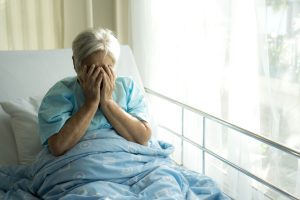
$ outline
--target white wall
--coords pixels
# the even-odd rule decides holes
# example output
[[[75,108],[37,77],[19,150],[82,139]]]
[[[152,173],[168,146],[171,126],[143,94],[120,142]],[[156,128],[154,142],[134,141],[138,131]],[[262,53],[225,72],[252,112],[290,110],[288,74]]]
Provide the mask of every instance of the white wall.
[[[116,32],[115,21],[115,1],[109,0],[93,0],[93,13],[94,27],[100,27],[107,28],[113,31],[114,32]]]
[[[107,28],[113,31],[117,36],[121,44],[128,44],[128,0],[92,0],[93,23],[94,27],[100,27]],[[71,44],[76,35],[81,31],[89,27],[89,19],[90,14],[87,7],[88,5],[88,0],[63,0],[64,32],[64,47],[66,48],[71,47]]]
[[[94,27],[104,27],[109,29],[113,31],[117,36],[121,44],[128,44],[128,31],[129,27],[128,18],[128,14],[129,0],[93,0],[93,13]]]
[[[64,28],[64,40],[63,38],[64,43],[64,47],[67,48],[71,47],[73,39],[75,38],[77,34],[88,27],[87,24],[86,2],[86,0],[75,0],[77,1],[71,0],[64,0],[63,3],[63,14],[64,20],[63,24]]]

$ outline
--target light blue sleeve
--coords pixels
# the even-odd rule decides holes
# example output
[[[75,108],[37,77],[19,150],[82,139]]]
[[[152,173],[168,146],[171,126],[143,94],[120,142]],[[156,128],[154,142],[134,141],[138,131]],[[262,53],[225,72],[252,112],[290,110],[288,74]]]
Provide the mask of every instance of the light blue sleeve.
[[[134,82],[131,78],[127,87],[128,91],[127,106],[127,112],[133,116],[134,116],[140,120],[144,121],[149,122],[149,116],[148,107],[146,99],[143,94],[137,86],[135,82]]]
[[[71,90],[67,88],[63,83],[59,82],[51,88],[47,93],[43,99],[41,105],[39,109],[38,117],[39,123],[39,133],[42,144],[47,144],[48,138],[58,132],[63,126],[67,120],[71,117],[74,105],[74,96]]]

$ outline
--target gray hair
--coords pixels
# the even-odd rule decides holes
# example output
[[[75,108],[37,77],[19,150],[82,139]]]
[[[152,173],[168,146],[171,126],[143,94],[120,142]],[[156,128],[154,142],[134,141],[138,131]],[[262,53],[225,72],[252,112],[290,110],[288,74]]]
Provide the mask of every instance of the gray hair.
[[[78,69],[82,63],[83,60],[90,55],[96,51],[100,51],[99,50],[103,51],[111,57],[114,63],[116,63],[119,57],[120,51],[120,45],[117,39],[110,30],[106,29],[98,28],[96,29],[88,29],[80,33],[74,40],[72,44],[72,46],[74,61],[75,69]]]

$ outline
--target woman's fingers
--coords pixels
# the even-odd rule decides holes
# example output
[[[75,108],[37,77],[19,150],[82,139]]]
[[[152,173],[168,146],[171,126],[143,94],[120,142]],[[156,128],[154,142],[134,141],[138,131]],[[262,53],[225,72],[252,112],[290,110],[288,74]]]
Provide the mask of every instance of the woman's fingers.
[[[88,77],[92,76],[92,74],[93,74],[96,67],[95,64],[92,64],[89,68],[87,74]]]
[[[91,65],[88,69],[89,70],[84,70],[88,72],[87,73],[83,75],[85,75],[85,81],[86,81],[93,84],[93,83],[98,84],[99,84],[100,76],[99,78],[101,71],[101,67],[97,66],[95,64]]]
[[[77,75],[80,84],[82,84],[84,79],[84,71],[83,73],[85,66],[86,65],[82,66],[81,66],[78,71],[78,77]]]
[[[86,74],[87,67],[88,66],[84,65],[80,67],[79,70],[78,74],[81,75]]]
[[[100,77],[100,68],[95,65],[91,65],[93,66],[82,66],[82,70],[80,72],[79,70],[78,76],[80,80],[80,84],[83,90],[83,91],[86,101],[94,103],[99,103],[100,101],[100,82],[102,81]]]
[[[88,70],[87,65],[84,65],[82,69],[82,73],[85,74],[87,73],[87,68]]]
[[[84,82],[85,87],[89,88],[93,90],[95,89],[98,91],[102,91],[105,93],[111,93],[114,87],[115,75],[113,70],[111,66],[106,65],[98,66],[94,64],[89,67],[87,66],[83,66],[81,76],[80,75],[81,82]]]
[[[108,81],[107,78],[108,78],[107,75],[107,74],[104,70],[104,68],[102,72],[103,76],[103,88],[106,88],[107,82]]]
[[[111,67],[109,67],[111,74],[112,74],[112,78],[113,82],[115,81],[116,77],[116,75],[114,69]]]
[[[92,75],[92,77],[95,81],[99,75],[101,71],[101,67],[97,66],[96,67]]]
[[[108,76],[110,81],[113,81],[113,75],[111,71],[111,67],[110,67],[107,65],[103,65],[103,67],[105,71]]]
[[[101,84],[103,81],[103,70],[100,66],[99,68],[99,72],[97,78],[96,76],[96,81],[98,88],[100,88]]]

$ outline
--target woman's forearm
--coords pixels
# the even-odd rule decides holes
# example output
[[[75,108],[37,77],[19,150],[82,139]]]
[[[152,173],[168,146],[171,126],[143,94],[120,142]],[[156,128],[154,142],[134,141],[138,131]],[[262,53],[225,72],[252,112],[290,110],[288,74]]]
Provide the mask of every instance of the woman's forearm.
[[[59,132],[50,137],[48,141],[49,147],[52,154],[56,156],[59,156],[63,154],[77,144],[78,142],[85,133],[87,129],[97,110],[98,106],[95,104],[96,105],[90,104],[84,104],[64,125]]]
[[[144,145],[146,145],[151,136],[151,130],[150,126],[147,122],[143,122],[131,115],[126,112],[121,108],[113,100],[109,100],[109,101],[102,105],[101,108],[104,114],[108,120],[114,128],[118,133],[120,135],[126,139],[130,141],[138,143]]]

